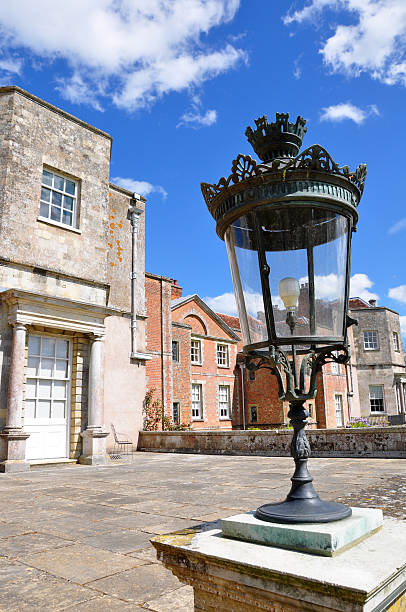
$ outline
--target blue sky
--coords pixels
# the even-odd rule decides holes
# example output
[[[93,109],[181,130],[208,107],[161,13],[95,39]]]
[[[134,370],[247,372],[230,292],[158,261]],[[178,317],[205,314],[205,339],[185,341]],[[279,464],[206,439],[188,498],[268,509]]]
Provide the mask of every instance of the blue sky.
[[[232,288],[224,244],[218,238],[200,192],[200,182],[214,182],[230,172],[231,163],[238,153],[254,154],[244,135],[246,126],[263,113],[273,120],[275,112],[288,112],[294,121],[299,113],[309,121],[304,145],[323,144],[338,163],[354,168],[363,161],[369,166],[366,187],[359,209],[360,219],[353,243],[352,293],[399,311],[406,335],[406,208],[404,186],[404,166],[406,71],[406,4],[404,0],[164,0],[70,0],[64,4],[48,0],[4,0],[0,4],[0,85],[16,84],[111,134],[114,139],[111,170],[111,180],[147,196],[146,223],[146,268],[150,272],[176,278],[186,294],[197,293],[219,311],[232,311]]]

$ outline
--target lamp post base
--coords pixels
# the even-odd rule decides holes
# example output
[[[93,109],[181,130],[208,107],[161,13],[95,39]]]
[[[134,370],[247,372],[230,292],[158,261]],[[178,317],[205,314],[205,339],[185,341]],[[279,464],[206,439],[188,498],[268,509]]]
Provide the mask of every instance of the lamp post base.
[[[283,502],[266,504],[257,509],[255,515],[258,519],[269,522],[292,524],[303,523],[326,523],[341,520],[348,517],[352,514],[351,508],[340,503],[322,501],[318,496],[310,499],[288,499]]]

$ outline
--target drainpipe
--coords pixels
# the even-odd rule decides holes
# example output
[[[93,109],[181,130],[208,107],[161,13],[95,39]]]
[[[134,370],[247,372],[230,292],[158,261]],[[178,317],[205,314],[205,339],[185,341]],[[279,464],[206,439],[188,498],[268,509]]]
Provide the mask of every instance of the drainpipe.
[[[240,363],[241,379],[241,384],[242,404],[243,424],[243,430],[246,430],[246,424],[245,403],[245,392],[244,371],[244,363]]]
[[[140,216],[143,211],[135,206],[129,206],[128,215],[131,223],[132,243],[131,279],[131,357],[133,358],[138,356],[137,349],[137,320],[136,316],[137,296],[137,251],[138,229]],[[133,197],[136,204],[142,200],[142,197],[138,194],[134,192]]]

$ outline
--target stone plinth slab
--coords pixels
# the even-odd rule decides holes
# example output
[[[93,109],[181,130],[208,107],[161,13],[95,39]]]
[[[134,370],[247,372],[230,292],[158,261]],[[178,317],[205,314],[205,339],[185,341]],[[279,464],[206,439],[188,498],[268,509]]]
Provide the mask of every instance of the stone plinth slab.
[[[392,606],[405,603],[406,581],[406,523],[387,518],[380,530],[349,549],[333,557],[325,557],[242,541],[223,537],[220,529],[201,531],[193,529],[156,537],[151,541],[158,552],[158,558],[182,581],[193,586],[195,595],[195,610],[223,612],[251,612],[263,610],[275,612],[324,612],[328,611],[353,612],[381,612],[390,610]]]
[[[352,508],[352,515],[345,519],[328,523],[299,524],[293,525],[267,522],[256,518],[254,512],[250,512],[233,516],[222,520],[221,523],[223,536],[261,544],[326,556],[331,556],[355,544],[380,528],[383,523],[383,515],[381,510],[364,508]]]

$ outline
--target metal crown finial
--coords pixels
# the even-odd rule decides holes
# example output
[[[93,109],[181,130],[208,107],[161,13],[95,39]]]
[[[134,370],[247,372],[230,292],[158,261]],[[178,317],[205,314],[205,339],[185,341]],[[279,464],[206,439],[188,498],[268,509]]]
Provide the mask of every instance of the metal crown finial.
[[[269,123],[266,114],[255,120],[256,128],[255,132],[251,127],[247,127],[245,134],[257,155],[263,161],[267,162],[277,158],[295,157],[298,153],[302,143],[303,138],[307,130],[305,126],[306,120],[298,116],[295,123],[289,123],[289,113],[276,113],[276,122]]]

